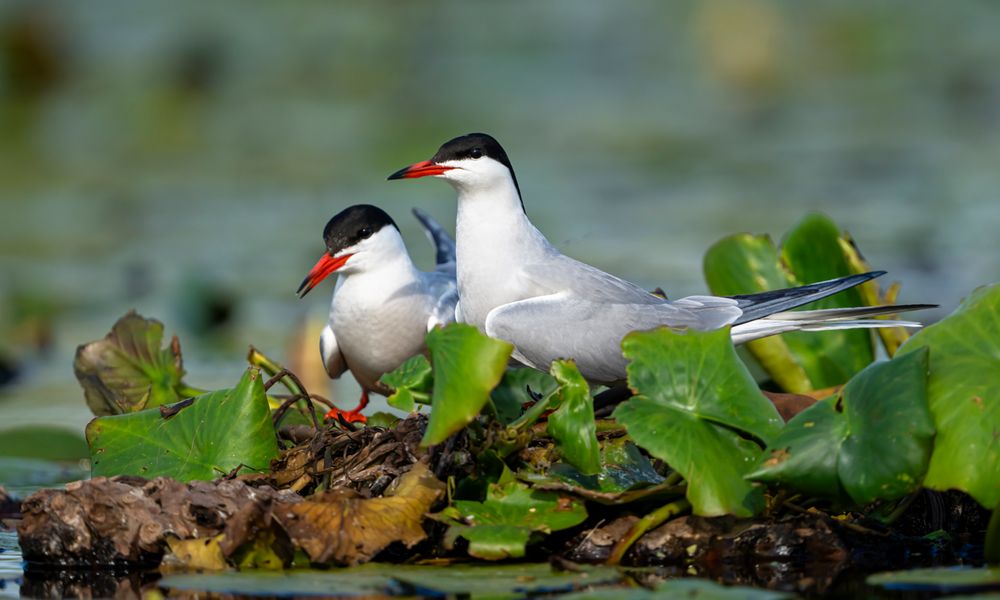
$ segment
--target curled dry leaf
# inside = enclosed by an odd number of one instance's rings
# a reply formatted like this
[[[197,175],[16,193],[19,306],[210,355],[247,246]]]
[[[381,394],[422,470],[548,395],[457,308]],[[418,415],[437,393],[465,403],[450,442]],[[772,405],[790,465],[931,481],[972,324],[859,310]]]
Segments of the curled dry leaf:
[[[339,489],[315,495],[303,502],[274,510],[273,515],[294,545],[303,549],[314,563],[351,565],[366,562],[391,543],[400,542],[409,548],[426,538],[422,525],[424,516],[443,491],[444,486],[423,463],[417,463],[398,480],[398,485],[391,495],[379,498],[364,498],[349,489]]]
[[[74,361],[74,372],[84,391],[87,404],[97,417],[137,411],[182,400],[177,391],[184,373],[178,338],[173,337],[169,348],[162,348],[163,324],[156,320],[143,318],[133,310],[115,322],[110,333],[102,339],[78,347]]]

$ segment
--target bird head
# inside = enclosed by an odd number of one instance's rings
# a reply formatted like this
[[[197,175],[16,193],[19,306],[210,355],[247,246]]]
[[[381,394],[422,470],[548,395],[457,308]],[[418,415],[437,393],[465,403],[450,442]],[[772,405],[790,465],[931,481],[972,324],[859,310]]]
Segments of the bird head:
[[[342,211],[329,220],[324,229],[323,237],[327,250],[304,279],[296,292],[302,298],[321,281],[334,272],[347,273],[361,270],[386,261],[401,250],[405,252],[397,225],[387,213],[375,206],[362,204],[352,206]]]
[[[446,180],[459,190],[485,190],[498,186],[513,184],[520,194],[514,171],[504,149],[492,136],[482,133],[472,133],[452,139],[443,144],[431,159],[413,164],[398,171],[389,176],[388,180],[417,178],[428,176],[438,177]]]

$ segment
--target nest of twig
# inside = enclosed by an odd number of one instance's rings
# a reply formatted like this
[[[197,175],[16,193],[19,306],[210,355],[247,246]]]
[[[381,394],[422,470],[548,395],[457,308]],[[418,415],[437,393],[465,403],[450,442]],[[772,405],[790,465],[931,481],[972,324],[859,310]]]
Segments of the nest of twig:
[[[240,476],[249,483],[267,484],[279,489],[289,489],[303,495],[334,488],[347,487],[367,497],[378,496],[427,452],[418,447],[428,421],[424,415],[411,415],[392,428],[368,427],[352,431],[332,426],[319,431],[295,446],[283,452],[280,458],[273,463],[270,473]]]

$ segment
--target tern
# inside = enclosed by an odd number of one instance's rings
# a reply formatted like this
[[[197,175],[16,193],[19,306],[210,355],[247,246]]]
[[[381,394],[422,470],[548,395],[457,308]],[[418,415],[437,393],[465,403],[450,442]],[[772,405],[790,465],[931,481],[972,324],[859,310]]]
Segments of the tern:
[[[627,281],[559,253],[527,217],[512,164],[502,146],[489,134],[473,133],[447,141],[431,159],[408,166],[387,177],[391,180],[432,176],[446,180],[457,192],[456,226],[458,303],[455,317],[515,346],[513,357],[526,365],[546,372],[556,359],[573,359],[583,376],[593,383],[612,385],[626,380],[626,359],[622,356],[621,341],[629,332],[663,327],[707,331],[729,326],[735,344],[790,331],[907,326],[920,327],[919,322],[878,320],[867,317],[926,308],[932,305],[903,305],[795,311],[791,309],[825,297],[881,275],[882,271],[860,274],[789,289],[733,297],[691,296],[669,301]]]
[[[339,274],[331,302],[328,322],[320,337],[320,352],[324,367],[331,378],[337,379],[348,369],[363,389],[358,408],[345,412],[334,409],[326,417],[333,418],[341,416],[348,421],[363,421],[361,411],[367,406],[371,391],[385,395],[392,392],[379,382],[381,375],[398,367],[407,359],[425,350],[425,335],[434,327],[452,322],[458,297],[455,276],[455,243],[443,228],[428,215],[417,209],[412,210],[436,248],[436,268],[431,273],[418,270],[410,258],[396,224],[386,212],[372,205],[354,205],[337,214],[326,224],[323,235],[327,250],[301,283],[297,293],[300,299],[331,273]]]

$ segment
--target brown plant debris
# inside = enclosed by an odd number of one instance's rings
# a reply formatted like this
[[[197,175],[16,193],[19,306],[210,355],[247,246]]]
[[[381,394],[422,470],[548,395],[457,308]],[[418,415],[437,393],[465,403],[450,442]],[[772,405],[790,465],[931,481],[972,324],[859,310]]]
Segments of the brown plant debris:
[[[355,564],[366,561],[396,540],[409,547],[423,539],[423,517],[440,495],[444,486],[419,462],[400,478],[394,492],[387,497],[366,499],[353,490],[341,487],[306,499],[289,490],[278,491],[268,486],[253,487],[238,479],[183,484],[168,478],[149,480],[133,477],[100,478],[68,484],[65,490],[43,490],[31,496],[23,503],[23,519],[17,528],[25,560],[36,564],[87,565],[158,564],[168,552],[167,565],[218,569],[227,565],[252,566],[290,564],[295,548],[303,548],[314,562],[330,564]]]
[[[411,415],[392,428],[366,427],[353,431],[332,427],[317,432],[308,440],[284,452],[272,466],[270,473],[244,475],[239,478],[254,485],[265,484],[277,488],[289,488],[301,494],[307,494],[325,489],[348,488],[366,497],[378,496],[403,473],[409,470],[426,453],[418,447],[428,420],[424,415]]]

